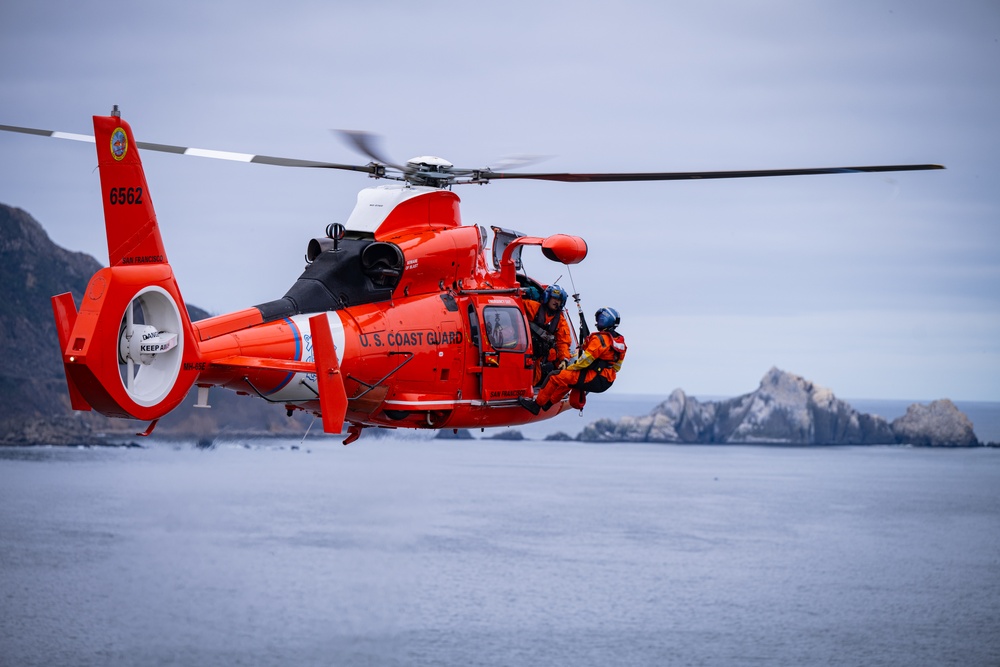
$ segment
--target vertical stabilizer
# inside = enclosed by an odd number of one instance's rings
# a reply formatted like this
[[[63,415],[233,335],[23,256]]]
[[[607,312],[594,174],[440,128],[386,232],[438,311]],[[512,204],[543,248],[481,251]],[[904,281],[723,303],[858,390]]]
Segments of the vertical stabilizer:
[[[150,194],[135,141],[129,124],[116,115],[93,117],[106,226],[110,266],[166,263],[167,261]]]

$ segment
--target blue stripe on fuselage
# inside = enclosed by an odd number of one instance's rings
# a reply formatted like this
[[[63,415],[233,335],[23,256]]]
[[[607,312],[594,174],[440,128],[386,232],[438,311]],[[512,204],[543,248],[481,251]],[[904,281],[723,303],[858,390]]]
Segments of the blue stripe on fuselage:
[[[283,319],[290,327],[293,333],[295,344],[295,349],[294,360],[301,360],[302,344],[302,339],[301,334],[298,328],[290,318],[287,317]],[[287,386],[296,373],[288,372],[284,378],[280,381],[276,387],[264,393],[268,395],[274,394]]]

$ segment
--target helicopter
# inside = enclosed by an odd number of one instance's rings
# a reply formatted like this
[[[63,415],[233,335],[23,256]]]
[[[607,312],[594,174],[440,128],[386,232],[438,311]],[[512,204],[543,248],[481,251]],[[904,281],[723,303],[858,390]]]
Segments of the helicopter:
[[[458,168],[438,156],[419,156],[399,165],[383,156],[369,132],[342,132],[345,139],[371,162],[357,165],[227,152],[137,141],[116,105],[109,116],[93,116],[94,136],[6,125],[0,130],[95,143],[98,159],[110,264],[93,275],[78,307],[69,292],[51,298],[72,409],[149,422],[145,436],[196,387],[196,407],[207,408],[210,388],[224,388],[283,406],[287,412],[306,411],[321,419],[324,433],[347,434],[344,445],[356,440],[365,428],[456,429],[514,426],[550,418],[565,410],[582,407],[583,397],[575,392],[538,416],[522,408],[517,399],[534,397],[534,350],[523,303],[546,287],[525,273],[520,251],[537,245],[546,259],[569,266],[587,257],[587,241],[570,233],[539,237],[495,226],[489,259],[485,228],[463,224],[454,186],[515,179],[573,182],[661,181],[924,170],[944,168],[933,164],[738,171],[603,173],[526,173],[488,168]],[[355,171],[389,182],[362,189],[347,222],[328,225],[324,235],[307,241],[305,270],[281,298],[192,322],[166,254],[140,156],[140,149],[281,166]],[[578,295],[574,295],[582,324],[573,346],[588,333]]]

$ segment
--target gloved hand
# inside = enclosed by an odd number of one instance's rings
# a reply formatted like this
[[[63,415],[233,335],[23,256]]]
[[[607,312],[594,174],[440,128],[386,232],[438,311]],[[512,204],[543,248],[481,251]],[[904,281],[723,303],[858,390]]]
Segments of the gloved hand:
[[[556,370],[559,371],[564,370],[567,366],[567,359],[566,361],[565,359],[560,361],[558,365],[556,366]]]

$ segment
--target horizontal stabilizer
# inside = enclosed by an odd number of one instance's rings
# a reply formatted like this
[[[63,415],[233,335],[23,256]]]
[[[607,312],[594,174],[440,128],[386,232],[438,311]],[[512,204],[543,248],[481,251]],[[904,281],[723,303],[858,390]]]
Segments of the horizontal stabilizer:
[[[238,356],[231,356],[209,362],[212,366],[232,368],[242,368],[252,370],[271,370],[298,373],[307,373],[311,374],[316,372],[316,365],[312,362],[260,357]]]

